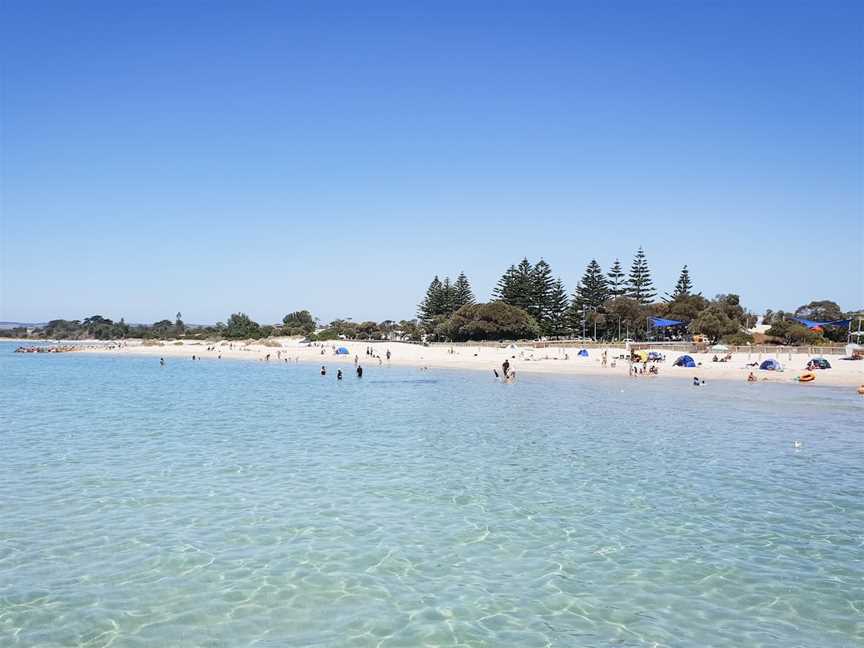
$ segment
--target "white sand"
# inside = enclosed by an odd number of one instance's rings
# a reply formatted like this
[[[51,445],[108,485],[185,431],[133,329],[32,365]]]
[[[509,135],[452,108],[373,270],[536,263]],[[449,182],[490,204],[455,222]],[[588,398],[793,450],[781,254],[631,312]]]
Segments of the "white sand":
[[[320,346],[305,346],[296,338],[277,338],[270,341],[281,346],[268,346],[260,342],[165,342],[160,346],[145,346],[139,341],[127,341],[124,346],[108,345],[86,345],[81,351],[92,353],[110,353],[164,357],[166,361],[182,358],[191,360],[192,355],[204,359],[240,359],[262,361],[270,353],[270,362],[299,362],[338,367],[343,365],[353,367],[355,356],[359,356],[359,361],[368,371],[379,366],[379,360],[366,355],[366,348],[371,347],[381,358],[381,366],[389,365],[385,355],[387,350],[391,351],[390,365],[434,369],[464,369],[491,372],[494,368],[500,372],[504,359],[509,359],[511,368],[519,375],[536,373],[617,376],[628,380],[628,361],[617,359],[615,368],[611,367],[612,360],[625,353],[624,348],[608,347],[609,367],[601,366],[602,349],[589,349],[589,358],[576,356],[578,349],[520,347],[516,350],[486,346],[436,344],[429,346],[396,342],[327,342]],[[675,378],[691,380],[695,375],[708,381],[717,379],[744,381],[752,370],[760,381],[791,382],[804,371],[810,355],[782,353],[778,354],[735,354],[727,363],[711,362],[714,353],[690,354],[700,366],[693,368],[673,367],[672,362],[681,353],[659,349],[666,354],[666,362],[658,365],[660,379]],[[864,386],[864,361],[846,361],[837,356],[827,356],[833,369],[816,371],[816,380],[801,388],[812,385]],[[785,367],[783,372],[761,371],[745,365],[774,357]],[[334,347],[343,346],[349,350],[349,355],[334,355]],[[648,375],[637,377],[641,380],[656,379]],[[215,350],[208,351],[206,347],[215,345]]]

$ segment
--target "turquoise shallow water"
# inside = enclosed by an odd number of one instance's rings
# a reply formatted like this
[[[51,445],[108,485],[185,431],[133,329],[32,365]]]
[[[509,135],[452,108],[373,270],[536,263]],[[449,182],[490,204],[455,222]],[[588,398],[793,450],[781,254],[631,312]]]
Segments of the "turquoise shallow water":
[[[164,369],[152,358],[71,355],[15,355],[6,343],[0,346],[0,480],[0,646],[861,646],[864,637],[864,401],[852,391],[793,385],[709,384],[698,389],[677,381],[632,381],[524,376],[517,386],[496,385],[487,374],[370,367],[364,379],[320,377],[315,367],[245,362],[170,360]]]

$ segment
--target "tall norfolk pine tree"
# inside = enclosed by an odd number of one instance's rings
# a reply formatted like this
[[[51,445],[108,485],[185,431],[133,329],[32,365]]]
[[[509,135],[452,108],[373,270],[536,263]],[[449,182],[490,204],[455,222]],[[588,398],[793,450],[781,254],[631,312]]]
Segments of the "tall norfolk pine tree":
[[[533,299],[533,267],[528,261],[526,257],[516,266],[511,265],[499,281],[493,294],[496,299],[530,312]]]
[[[566,334],[569,327],[567,325],[567,314],[569,302],[565,288],[562,281],[559,277],[555,282],[550,293],[549,308],[549,312],[548,335],[558,336]]]
[[[493,298],[522,309],[529,313],[540,324],[542,335],[551,335],[556,326],[560,328],[560,315],[556,323],[556,308],[560,310],[561,296],[556,294],[556,283],[549,265],[542,259],[533,265],[525,258],[516,266],[511,265],[499,281],[493,293]],[[566,306],[566,291],[562,296]]]
[[[551,268],[542,258],[533,268],[531,274],[531,299],[527,310],[540,325],[542,334],[548,335],[551,321],[550,314],[550,304],[555,282],[552,276]]]
[[[437,318],[448,317],[462,306],[474,303],[474,296],[467,278],[462,271],[455,282],[451,284],[449,277],[445,277],[443,283],[437,274],[428,287],[424,298],[418,307],[418,319],[427,324],[432,322]]]
[[[437,274],[427,289],[424,299],[419,303],[417,317],[424,322],[431,322],[435,317],[444,313],[445,305],[445,296],[443,293],[443,286]]]
[[[689,275],[688,266],[684,265],[672,295],[673,300],[690,296],[692,289],[692,283]]]
[[[626,295],[625,274],[620,264],[620,260],[617,257],[608,274],[608,284],[610,297],[617,297]]]
[[[635,300],[641,305],[645,305],[650,304],[656,295],[656,291],[654,290],[646,258],[642,247],[640,246],[633,261],[627,283],[627,296]]]
[[[595,258],[588,265],[574,295],[574,301],[579,305],[580,309],[589,309],[596,312],[602,308],[604,304],[610,296],[610,293],[606,277]]]
[[[454,291],[453,302],[454,311],[465,305],[474,304],[475,298],[468,280],[464,272],[460,272],[453,286]]]

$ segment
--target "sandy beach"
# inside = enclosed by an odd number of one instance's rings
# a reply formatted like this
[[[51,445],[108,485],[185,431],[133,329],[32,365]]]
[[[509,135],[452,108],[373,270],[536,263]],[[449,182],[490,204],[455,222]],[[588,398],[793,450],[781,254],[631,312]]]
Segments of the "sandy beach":
[[[399,342],[326,342],[311,346],[304,344],[297,338],[271,338],[267,342],[223,341],[215,342],[193,341],[171,341],[146,345],[137,340],[114,343],[83,345],[80,352],[163,357],[166,361],[192,358],[209,359],[307,363],[335,368],[353,367],[356,356],[367,371],[386,365],[417,367],[424,370],[455,369],[491,372],[508,359],[519,380],[520,375],[543,374],[618,376],[628,380],[674,379],[691,379],[745,381],[752,370],[759,381],[791,383],[805,371],[810,355],[785,351],[777,354],[735,353],[728,362],[712,362],[715,353],[690,353],[698,364],[696,368],[676,367],[672,365],[679,352],[657,349],[666,355],[666,361],[658,364],[659,375],[630,377],[625,348],[612,346],[607,347],[607,367],[602,365],[603,348],[588,349],[588,357],[578,357],[576,348],[536,348],[521,346],[516,349],[492,346],[434,344],[429,346]],[[837,356],[827,356],[833,368],[814,372],[817,379],[801,388],[814,385],[857,386],[864,384],[864,362],[844,360]],[[762,371],[748,365],[774,357],[782,363],[784,371]],[[349,354],[337,355],[334,350],[340,346],[348,349]],[[375,356],[366,355],[369,347]],[[390,359],[385,358],[389,349]]]

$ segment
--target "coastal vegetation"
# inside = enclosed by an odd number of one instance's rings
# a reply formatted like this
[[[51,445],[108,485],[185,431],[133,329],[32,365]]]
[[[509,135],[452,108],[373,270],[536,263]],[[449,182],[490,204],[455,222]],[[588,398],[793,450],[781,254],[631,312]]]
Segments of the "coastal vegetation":
[[[721,341],[731,344],[764,343],[817,345],[846,342],[847,331],[843,328],[809,328],[792,317],[822,322],[864,317],[864,310],[845,311],[832,300],[811,301],[790,312],[767,310],[761,318],[763,328],[757,339],[752,332],[760,317],[743,306],[737,293],[719,294],[711,300],[696,292],[688,265],[684,265],[673,289],[658,296],[644,249],[640,247],[635,253],[628,273],[617,258],[606,273],[595,258],[590,260],[571,293],[543,258],[533,263],[525,258],[504,270],[488,301],[479,304],[466,273],[461,271],[452,282],[449,276],[434,276],[418,306],[416,319],[353,322],[350,318],[335,320],[323,325],[308,309],[287,313],[278,324],[259,324],[243,312],[232,313],[226,321],[210,325],[187,325],[178,311],[173,319],[164,319],[151,324],[131,324],[94,314],[81,320],[56,319],[39,326],[0,329],[0,337],[43,339],[91,339],[108,340],[138,338],[146,340],[197,339],[255,340],[277,336],[300,336],[319,341],[342,339],[372,340],[381,339],[448,341],[547,338],[590,338],[598,340],[682,339],[697,334],[712,342]],[[673,320],[682,324],[655,330],[650,326],[650,318]]]

